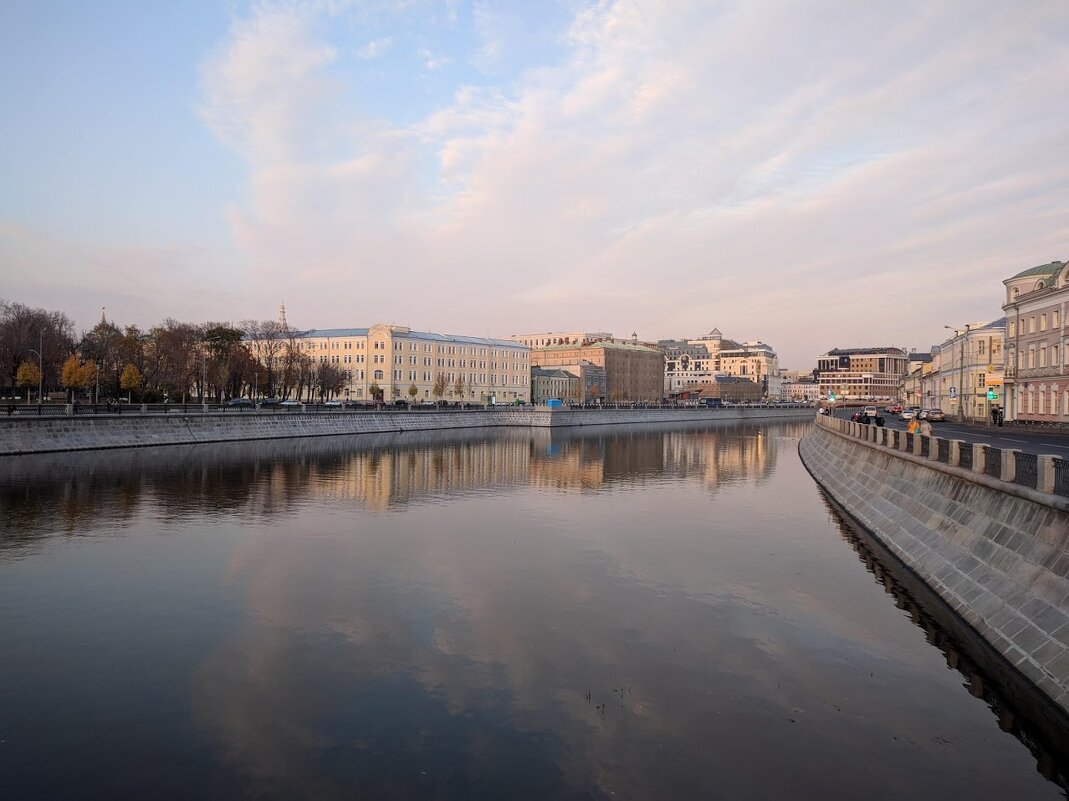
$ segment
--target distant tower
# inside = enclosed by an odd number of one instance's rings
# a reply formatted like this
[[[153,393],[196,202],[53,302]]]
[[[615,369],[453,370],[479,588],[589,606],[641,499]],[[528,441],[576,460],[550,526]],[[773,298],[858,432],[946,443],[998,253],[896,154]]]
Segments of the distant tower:
[[[106,307],[102,307],[102,314],[100,323],[101,325],[105,325],[107,324],[106,315]]]
[[[283,330],[287,330],[288,326],[286,318],[286,312],[284,302],[280,304],[279,323]]]
[[[633,332],[631,336],[632,342],[633,344],[637,344],[638,341],[637,336],[637,332]]]

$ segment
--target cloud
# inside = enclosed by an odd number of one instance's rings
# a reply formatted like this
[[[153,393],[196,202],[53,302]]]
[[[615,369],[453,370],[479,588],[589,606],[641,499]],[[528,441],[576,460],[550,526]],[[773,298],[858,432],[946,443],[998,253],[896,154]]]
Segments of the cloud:
[[[378,58],[388,52],[394,43],[390,37],[385,37],[368,41],[364,46],[358,49],[357,53],[360,58],[370,60]]]
[[[419,327],[473,333],[549,328],[636,331],[644,337],[690,336],[717,325],[735,339],[761,338],[779,348],[785,366],[810,367],[816,354],[836,345],[893,343],[927,346],[948,318],[998,317],[1001,279],[1016,269],[1066,256],[1069,119],[1064,114],[1069,54],[1057,43],[1069,29],[1069,14],[1059,2],[983,10],[959,3],[848,7],[822,3],[770,13],[759,4],[653,3],[619,1],[580,6],[558,37],[562,52],[532,68],[509,72],[510,43],[523,34],[524,19],[478,3],[472,11],[473,37],[468,57],[490,75],[455,85],[415,119],[344,101],[347,77],[338,75],[339,36],[312,12],[258,5],[203,65],[203,118],[250,166],[249,200],[236,201],[229,214],[240,248],[303,324],[319,327],[406,319]],[[466,57],[441,42],[427,46],[423,62]]]

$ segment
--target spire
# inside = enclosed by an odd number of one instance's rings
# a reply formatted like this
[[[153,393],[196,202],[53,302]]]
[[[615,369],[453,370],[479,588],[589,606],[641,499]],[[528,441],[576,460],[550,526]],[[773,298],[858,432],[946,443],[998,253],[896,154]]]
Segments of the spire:
[[[107,324],[106,315],[106,307],[102,307],[102,314],[100,323],[101,325],[105,325]]]
[[[280,304],[279,322],[280,326],[284,329],[288,329],[288,324],[287,324],[285,307],[284,302]]]

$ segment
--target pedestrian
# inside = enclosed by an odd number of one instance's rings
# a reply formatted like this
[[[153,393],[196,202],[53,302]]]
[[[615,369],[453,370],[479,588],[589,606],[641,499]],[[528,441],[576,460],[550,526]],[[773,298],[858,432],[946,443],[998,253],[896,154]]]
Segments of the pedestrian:
[[[990,413],[991,417],[991,421],[993,426],[998,424],[998,406],[992,406]]]
[[[919,433],[924,436],[932,436],[932,426],[929,420],[926,418],[919,421],[918,427]]]
[[[915,434],[919,431],[920,422],[915,415],[910,420],[907,426],[907,432],[910,433]]]

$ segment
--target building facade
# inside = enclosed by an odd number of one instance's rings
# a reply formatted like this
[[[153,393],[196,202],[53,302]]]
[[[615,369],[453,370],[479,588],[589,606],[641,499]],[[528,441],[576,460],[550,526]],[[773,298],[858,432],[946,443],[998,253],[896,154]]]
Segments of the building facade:
[[[1006,322],[1005,318],[988,323],[968,324],[964,328],[955,330],[954,335],[937,347],[930,372],[924,377],[923,386],[922,405],[928,408],[940,408],[949,417],[971,422],[989,422],[991,406],[1001,406],[1004,380],[1004,345]]]
[[[908,356],[902,349],[891,347],[876,347],[872,348],[834,349],[818,357],[817,378],[821,388],[821,398],[828,398],[833,394],[838,399],[867,400],[892,399],[898,396],[900,383],[907,373]]]
[[[334,364],[346,373],[347,382],[340,397],[349,401],[372,401],[376,394],[387,403],[399,399],[418,402],[441,400],[456,402],[505,403],[530,401],[530,347],[514,341],[414,331],[404,326],[377,324],[367,328],[314,329],[303,331],[288,331],[285,342],[266,343],[257,341],[250,343],[264,363],[281,358],[284,347],[295,347],[314,362]],[[265,348],[278,344],[277,353],[264,353]]]
[[[778,357],[771,347],[760,341],[737,342],[724,338],[719,329],[714,328],[709,334],[693,340],[661,340],[656,345],[664,354],[664,391],[666,396],[674,397],[714,380],[716,376],[725,375],[740,377],[753,381],[761,386],[763,396],[777,398],[781,393]]]
[[[507,339],[522,343],[533,349],[537,349],[567,345],[586,345],[601,341],[614,341],[612,332],[542,332],[544,333],[520,334],[510,335]]]
[[[531,375],[532,403],[543,404],[548,400],[553,399],[568,401],[575,401],[581,399],[581,384],[578,376],[560,368],[552,368],[532,367]]]
[[[1069,326],[1065,317],[1069,311],[1069,263],[1054,262],[1025,270],[1004,281],[1006,324],[1005,415],[1007,420],[1064,425],[1069,423]]]
[[[532,366],[561,368],[586,362],[604,369],[605,381],[605,392],[603,399],[607,401],[629,401],[660,402],[663,392],[663,356],[659,350],[635,343],[599,341],[586,345],[562,345],[531,350],[530,358]]]

